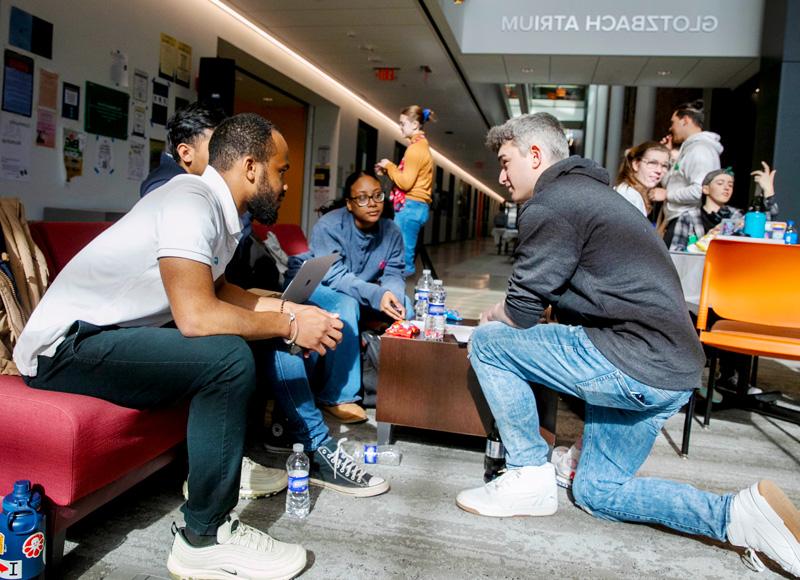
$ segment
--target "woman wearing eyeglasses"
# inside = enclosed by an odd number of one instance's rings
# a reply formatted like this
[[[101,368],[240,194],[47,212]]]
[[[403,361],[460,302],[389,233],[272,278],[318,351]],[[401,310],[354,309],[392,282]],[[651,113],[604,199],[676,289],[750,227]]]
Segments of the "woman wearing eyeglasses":
[[[649,216],[654,207],[648,197],[648,193],[659,184],[670,168],[669,151],[667,147],[655,141],[646,141],[626,151],[619,169],[616,185],[614,189],[631,203],[645,216]]]
[[[405,277],[415,274],[415,253],[419,232],[427,221],[432,197],[433,171],[433,160],[423,127],[426,122],[436,119],[432,110],[415,105],[404,108],[400,115],[399,124],[402,136],[411,141],[400,164],[396,165],[387,159],[383,159],[375,165],[375,170],[380,176],[384,171],[394,183],[393,199],[395,212],[395,221],[401,230],[405,248]]]
[[[402,274],[404,266],[403,241],[400,230],[393,221],[381,217],[385,199],[380,183],[375,176],[367,172],[355,172],[347,178],[344,188],[345,207],[328,212],[313,227],[310,238],[310,246],[313,257],[339,253],[342,258],[331,266],[322,284],[338,292],[352,297],[360,307],[365,307],[382,313],[394,320],[403,320],[406,314],[405,285]]]

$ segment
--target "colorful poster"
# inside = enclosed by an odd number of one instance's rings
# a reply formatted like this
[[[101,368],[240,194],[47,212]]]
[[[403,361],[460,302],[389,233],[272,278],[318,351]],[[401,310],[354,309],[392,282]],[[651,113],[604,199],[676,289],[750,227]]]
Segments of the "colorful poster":
[[[37,111],[36,140],[36,145],[49,148],[55,148],[55,139],[57,119],[55,111],[47,108],[39,107]]]
[[[14,115],[4,114],[0,123],[0,176],[4,179],[22,181],[29,181],[30,177],[32,141],[32,129],[31,120]]]
[[[147,102],[149,76],[146,72],[139,69],[134,69],[133,94],[132,94],[134,101],[145,103]]]
[[[128,156],[128,166],[127,179],[140,182],[146,177],[146,165],[147,158],[145,152],[145,143],[130,142]]]
[[[178,61],[178,44],[175,38],[161,32],[160,39],[159,75],[159,76],[171,81],[174,79]]]
[[[63,156],[67,179],[68,183],[73,177],[82,176],[84,152],[86,135],[84,133],[70,129],[64,128],[64,145]]]
[[[32,58],[22,55],[10,50],[6,49],[4,55],[4,78],[2,102],[2,110],[28,117],[32,116],[34,62]]]
[[[64,82],[62,86],[62,117],[68,119],[75,120],[79,120],[80,104],[80,87],[66,82]]]
[[[115,170],[114,161],[113,140],[108,137],[96,136],[96,155],[94,168],[94,172],[99,175],[109,175],[113,174]]]
[[[52,59],[53,24],[35,16],[16,7],[12,6],[10,15],[9,44],[49,59]]]
[[[48,108],[53,110],[57,109],[57,97],[59,74],[44,69],[40,69],[39,82],[39,106]]]
[[[175,82],[180,85],[186,87],[190,87],[192,60],[192,47],[182,42],[178,42],[177,47],[177,63],[175,73]]]

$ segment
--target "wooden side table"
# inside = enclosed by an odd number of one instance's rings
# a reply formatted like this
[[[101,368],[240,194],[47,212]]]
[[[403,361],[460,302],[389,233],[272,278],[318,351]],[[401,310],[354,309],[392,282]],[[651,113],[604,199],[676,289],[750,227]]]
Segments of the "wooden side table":
[[[475,374],[468,360],[466,344],[460,344],[449,334],[443,342],[431,342],[420,339],[407,339],[383,335],[381,342],[376,413],[378,424],[378,444],[391,443],[394,424],[404,426],[485,437],[492,427],[493,419]],[[539,410],[541,433],[550,445],[554,445],[558,393],[538,385],[534,390]]]

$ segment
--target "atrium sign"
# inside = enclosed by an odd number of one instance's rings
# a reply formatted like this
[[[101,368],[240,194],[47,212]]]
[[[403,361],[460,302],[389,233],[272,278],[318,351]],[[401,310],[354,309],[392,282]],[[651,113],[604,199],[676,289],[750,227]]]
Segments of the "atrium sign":
[[[455,5],[451,0],[439,0],[439,4],[464,54],[501,54],[659,56],[732,57],[759,57],[764,0],[671,0],[666,6],[662,0],[471,0]]]
[[[561,31],[589,32],[593,31],[614,32],[626,31],[641,32],[697,32],[710,33],[717,30],[719,22],[717,16],[709,15],[690,16],[684,15],[645,15],[641,14],[629,16],[625,15],[587,15],[580,21],[576,15],[557,14],[553,15],[535,15],[501,16],[501,28],[502,32]]]

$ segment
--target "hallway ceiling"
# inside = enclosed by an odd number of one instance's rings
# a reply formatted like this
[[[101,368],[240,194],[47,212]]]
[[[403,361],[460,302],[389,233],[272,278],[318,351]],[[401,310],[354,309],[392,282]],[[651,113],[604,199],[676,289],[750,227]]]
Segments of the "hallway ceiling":
[[[407,105],[416,103],[437,111],[439,121],[428,126],[428,134],[432,144],[465,169],[489,184],[496,183],[497,171],[495,157],[482,146],[488,126],[503,122],[508,116],[499,86],[505,83],[540,83],[641,85],[672,87],[735,87],[758,71],[758,59],[616,56],[468,55],[461,54],[437,0],[271,0],[228,0],[229,4],[260,25],[391,117],[395,117]],[[382,81],[376,77],[375,67],[396,67],[396,80]],[[455,65],[447,50],[455,56]]]

